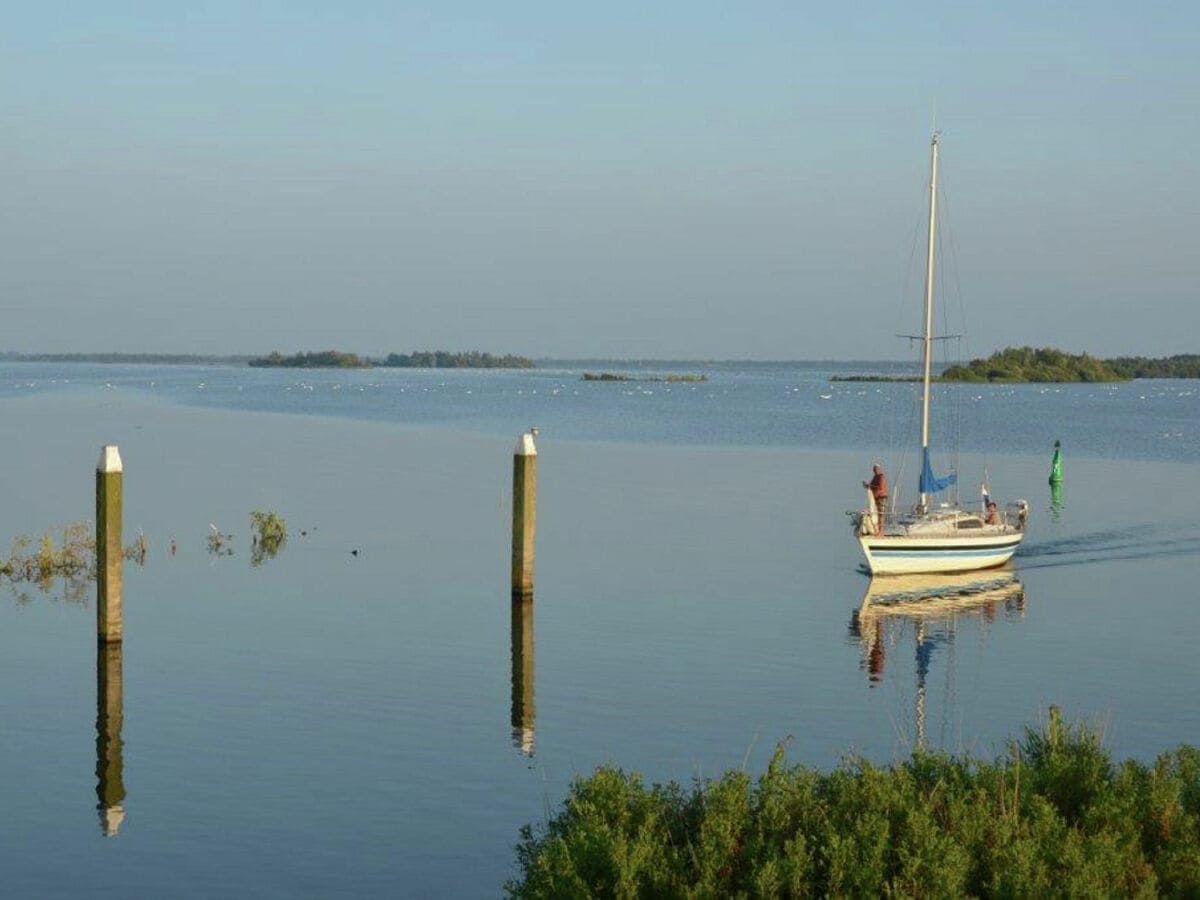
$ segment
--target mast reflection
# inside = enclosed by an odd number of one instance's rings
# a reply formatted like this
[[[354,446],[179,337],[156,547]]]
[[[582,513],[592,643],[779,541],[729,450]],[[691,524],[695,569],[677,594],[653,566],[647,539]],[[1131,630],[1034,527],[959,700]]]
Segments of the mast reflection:
[[[533,613],[533,597],[518,598],[513,597],[511,609],[511,722],[513,746],[529,757],[533,757],[535,750],[534,654]]]
[[[999,611],[1008,620],[1019,620],[1024,614],[1026,599],[1024,586],[1009,567],[954,575],[933,574],[874,577],[870,582],[859,607],[852,615],[849,632],[859,643],[862,655],[861,667],[866,670],[871,688],[882,683],[888,650],[896,645],[911,624],[915,646],[916,691],[914,709],[916,748],[924,748],[925,738],[926,685],[936,647],[953,645],[958,620],[964,616],[975,616],[986,622],[994,621]]]
[[[123,742],[122,737],[123,715],[122,644],[118,643],[99,643],[97,647],[97,682],[96,763],[98,810],[101,829],[106,837],[116,836],[125,817],[123,804],[126,794],[123,778]]]

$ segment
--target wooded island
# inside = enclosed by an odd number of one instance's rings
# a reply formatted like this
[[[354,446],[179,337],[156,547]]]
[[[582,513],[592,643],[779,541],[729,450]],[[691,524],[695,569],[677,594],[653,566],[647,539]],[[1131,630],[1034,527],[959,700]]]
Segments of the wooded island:
[[[966,364],[950,366],[933,380],[947,382],[1056,383],[1120,382],[1140,378],[1200,378],[1200,354],[1184,354],[1161,358],[1131,357],[1099,358],[1086,354],[1070,354],[1055,348],[1020,347],[1001,350],[984,359],[975,359]],[[830,381],[919,381],[921,377],[913,375],[834,375]]]
[[[1052,348],[1005,348],[986,359],[976,359],[963,366],[952,366],[942,373],[942,380],[976,382],[1112,382],[1143,378],[1200,378],[1200,355],[1192,354],[1153,359],[1142,357],[1122,357],[1102,359],[1085,354],[1074,355]]]
[[[317,352],[304,352],[286,356],[275,351],[267,356],[251,359],[248,364],[253,367],[308,368],[361,368],[384,367],[423,368],[493,368],[526,369],[535,367],[531,359],[514,355],[497,356],[492,354],[475,351],[461,352],[433,351],[415,352],[411,354],[390,354],[382,360],[374,360],[351,353],[333,350]]]

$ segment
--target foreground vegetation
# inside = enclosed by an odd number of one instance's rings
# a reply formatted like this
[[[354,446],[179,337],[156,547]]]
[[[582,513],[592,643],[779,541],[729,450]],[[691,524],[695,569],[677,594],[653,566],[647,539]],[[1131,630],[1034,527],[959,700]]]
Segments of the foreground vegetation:
[[[576,781],[560,812],[541,828],[523,827],[516,853],[521,877],[504,886],[513,897],[726,897],[929,896],[933,897],[1200,896],[1200,749],[1183,745],[1147,766],[1135,761],[1113,762],[1095,728],[1067,724],[1053,707],[1044,730],[1030,730],[1000,758],[991,762],[920,752],[906,762],[882,768],[855,757],[828,774],[787,764],[781,747],[756,784],[743,771],[696,783],[689,791],[674,783],[647,788],[639,776],[607,765]]]

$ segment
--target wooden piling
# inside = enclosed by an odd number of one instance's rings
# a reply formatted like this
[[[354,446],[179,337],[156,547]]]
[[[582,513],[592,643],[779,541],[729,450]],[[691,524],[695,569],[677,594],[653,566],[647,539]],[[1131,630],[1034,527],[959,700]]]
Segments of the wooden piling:
[[[101,829],[105,836],[116,836],[125,816],[123,804],[126,794],[123,778],[123,741],[122,736],[123,714],[122,643],[117,642],[99,644],[97,648],[97,714],[96,763],[98,810]]]
[[[117,445],[106,445],[102,450],[96,471],[96,543],[97,565],[97,617],[98,639],[101,644],[120,642],[123,637],[122,602],[123,570],[122,513],[123,466]]]
[[[522,433],[515,447],[513,462],[512,547],[512,595],[514,599],[532,598],[534,588],[537,482],[537,452],[534,440],[534,432]]]

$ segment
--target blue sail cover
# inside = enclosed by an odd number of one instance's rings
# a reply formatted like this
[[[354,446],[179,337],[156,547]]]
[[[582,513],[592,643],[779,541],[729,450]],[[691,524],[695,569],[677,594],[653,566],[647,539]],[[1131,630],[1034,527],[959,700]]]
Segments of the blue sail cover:
[[[936,478],[933,473],[927,446],[923,451],[923,463],[919,483],[919,492],[924,493],[934,493],[939,492],[956,483],[957,477],[955,472],[943,478]]]

